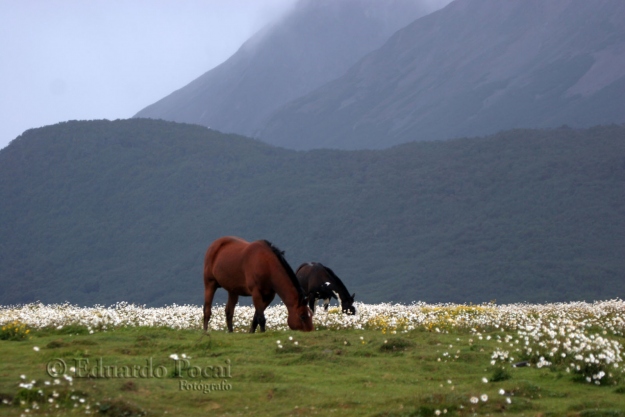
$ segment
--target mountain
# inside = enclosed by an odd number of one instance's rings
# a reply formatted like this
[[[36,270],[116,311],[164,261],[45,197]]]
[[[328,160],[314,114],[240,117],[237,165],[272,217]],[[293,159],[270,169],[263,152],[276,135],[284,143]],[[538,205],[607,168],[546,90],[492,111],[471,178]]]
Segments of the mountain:
[[[109,121],[68,122],[27,131],[0,152],[0,305],[37,301],[111,304],[121,300],[149,305],[202,303],[202,261],[207,246],[222,235],[237,235],[249,240],[268,239],[286,252],[286,258],[295,269],[301,262],[318,261],[331,267],[360,301],[375,303],[393,301],[464,302],[536,302],[605,299],[623,295],[625,288],[625,193],[625,126],[609,126],[586,129],[514,130],[487,137],[428,142],[417,142],[377,151],[320,150],[300,152],[277,148],[238,135],[226,135],[200,126],[144,119]],[[218,291],[218,301],[225,302],[224,291]]]
[[[618,0],[506,0],[456,0],[444,8],[417,20],[393,35],[383,46],[367,55],[340,77],[287,104],[272,115],[257,136],[268,143],[295,149],[305,149],[325,147],[347,149],[380,148],[415,140],[427,140],[489,134],[505,129],[555,127],[565,124],[574,127],[586,127],[598,124],[625,122],[625,2]]]
[[[382,45],[394,32],[430,10],[425,2],[412,0],[391,0],[387,1],[369,0],[300,0],[285,18],[259,32],[250,39],[228,60],[182,88],[137,113],[136,117],[160,119],[204,125],[225,132],[234,132],[250,136],[255,134],[269,115],[280,106],[307,93],[341,75],[367,53]]]

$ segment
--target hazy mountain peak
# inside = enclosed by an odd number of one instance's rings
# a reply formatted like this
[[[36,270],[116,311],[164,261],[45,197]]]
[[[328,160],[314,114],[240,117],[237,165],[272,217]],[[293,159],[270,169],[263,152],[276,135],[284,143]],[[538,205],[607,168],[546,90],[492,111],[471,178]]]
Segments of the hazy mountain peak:
[[[503,129],[523,127],[551,127],[567,124],[580,127],[612,122],[625,123],[625,54],[625,2],[614,0],[587,1],[581,0],[457,0],[444,8],[415,21],[399,31],[382,46],[365,57],[341,77],[290,103],[270,118],[260,136],[265,141],[282,146],[301,149],[324,147],[347,148],[378,148],[414,140],[437,139],[493,133]]]
[[[302,0],[281,20],[263,29],[250,39],[227,61],[206,73],[186,86],[139,112],[135,117],[145,117],[200,124],[224,131],[251,135],[262,126],[264,119],[281,106],[339,76],[365,54],[382,45],[394,32],[430,10],[431,6],[415,0],[396,0],[385,2],[374,0]]]

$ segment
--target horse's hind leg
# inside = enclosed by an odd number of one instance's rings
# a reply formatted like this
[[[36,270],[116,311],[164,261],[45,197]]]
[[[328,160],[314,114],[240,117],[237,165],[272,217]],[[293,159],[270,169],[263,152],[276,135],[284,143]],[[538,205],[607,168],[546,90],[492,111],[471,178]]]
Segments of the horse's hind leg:
[[[233,321],[234,309],[238,301],[239,296],[231,293],[229,293],[227,303],[225,309],[226,321],[228,329],[228,332],[233,333]]]
[[[205,299],[203,311],[203,327],[204,331],[207,331],[208,325],[212,314],[211,307],[214,295],[216,290],[218,286],[217,282],[213,279],[208,278],[204,277],[204,283],[205,287],[204,298]]]

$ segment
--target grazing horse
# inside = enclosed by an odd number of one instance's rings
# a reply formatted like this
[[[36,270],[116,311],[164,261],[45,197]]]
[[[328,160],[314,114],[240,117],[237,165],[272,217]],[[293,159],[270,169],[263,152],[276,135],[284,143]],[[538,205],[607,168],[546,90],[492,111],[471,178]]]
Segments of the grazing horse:
[[[266,240],[250,242],[234,237],[222,237],[213,242],[207,250],[204,263],[204,308],[203,327],[206,332],[211,315],[211,306],[215,291],[222,286],[228,293],[228,299],[225,310],[228,331],[233,332],[233,315],[239,296],[252,296],[255,312],[249,333],[255,332],[257,325],[264,333],[266,321],[264,311],[274,298],[277,293],[287,307],[289,327],[293,330],[313,331],[312,312],[308,307],[306,298],[293,271],[284,258],[282,252]]]
[[[343,313],[350,314],[355,314],[356,310],[353,305],[355,294],[350,295],[346,287],[334,272],[329,268],[319,263],[311,262],[300,265],[296,273],[298,279],[305,293],[309,298],[309,307],[314,312],[316,302],[319,298],[324,300],[324,309],[327,310],[331,298],[340,299],[342,309]]]

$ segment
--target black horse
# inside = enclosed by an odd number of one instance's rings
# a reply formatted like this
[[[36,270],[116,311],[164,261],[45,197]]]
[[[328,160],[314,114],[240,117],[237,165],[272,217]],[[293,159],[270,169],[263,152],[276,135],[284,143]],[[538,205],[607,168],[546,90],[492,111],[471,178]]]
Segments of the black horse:
[[[355,315],[356,310],[353,305],[355,294],[350,295],[347,289],[343,283],[331,269],[319,263],[313,262],[301,264],[295,273],[303,290],[305,295],[309,296],[309,307],[314,312],[316,302],[320,299],[324,299],[324,309],[327,310],[331,298],[340,299],[341,306],[343,313]]]

